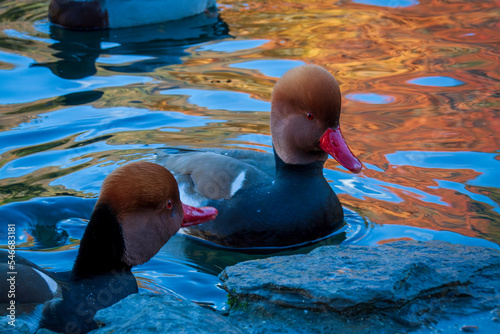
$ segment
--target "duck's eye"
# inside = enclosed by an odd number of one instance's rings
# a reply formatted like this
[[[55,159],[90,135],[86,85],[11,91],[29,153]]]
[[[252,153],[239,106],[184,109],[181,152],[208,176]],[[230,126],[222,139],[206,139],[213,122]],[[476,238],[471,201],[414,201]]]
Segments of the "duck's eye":
[[[170,200],[168,200],[167,205],[167,209],[172,209],[173,205],[173,202]]]
[[[307,113],[306,115],[309,120],[310,118],[310,120],[314,119],[314,115],[311,113]]]

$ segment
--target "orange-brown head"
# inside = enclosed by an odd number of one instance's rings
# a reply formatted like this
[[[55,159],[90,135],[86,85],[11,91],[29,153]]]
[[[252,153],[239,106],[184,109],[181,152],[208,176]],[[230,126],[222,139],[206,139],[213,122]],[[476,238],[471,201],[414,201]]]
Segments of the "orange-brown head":
[[[272,92],[271,129],[273,144],[277,154],[287,164],[306,164],[318,161],[326,161],[329,154],[345,167],[356,173],[361,170],[361,163],[352,153],[345,142],[340,131],[339,122],[341,110],[341,93],[337,81],[327,70],[315,65],[303,65],[287,71],[277,82]]]
[[[125,249],[122,261],[131,266],[141,264],[153,257],[159,250],[181,227],[195,225],[215,218],[217,210],[213,208],[193,208],[183,204],[180,199],[177,182],[171,173],[160,165],[148,162],[134,162],[120,167],[107,176],[103,183],[96,207],[100,205],[107,205],[115,215],[122,228]]]

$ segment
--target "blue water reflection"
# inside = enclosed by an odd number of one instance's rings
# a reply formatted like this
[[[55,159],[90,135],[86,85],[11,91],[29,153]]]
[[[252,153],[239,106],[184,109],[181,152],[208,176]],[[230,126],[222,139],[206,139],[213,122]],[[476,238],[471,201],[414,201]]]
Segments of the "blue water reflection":
[[[441,76],[429,76],[427,77],[423,77],[410,80],[407,82],[409,83],[417,85],[425,86],[438,87],[448,87],[459,86],[465,84],[464,82],[457,79],[451,77]]]
[[[363,164],[365,168],[374,170],[378,172],[384,172],[384,170],[372,164],[370,164],[366,162],[363,163]]]
[[[438,204],[445,206],[450,206],[441,197],[427,193],[418,189],[394,183],[387,182],[376,179],[359,176],[352,176],[341,171],[325,169],[324,172],[326,178],[334,182],[333,187],[337,193],[345,193],[359,199],[374,198],[380,200],[396,203],[402,203],[404,200],[394,192],[394,189],[400,191],[406,195],[413,197],[421,201]],[[343,167],[339,167],[339,169],[343,169]]]
[[[348,240],[343,244],[368,245],[373,246],[387,242],[387,240],[399,240],[410,239],[418,241],[425,241],[438,240],[448,242],[454,244],[459,244],[473,246],[479,246],[492,248],[500,250],[500,246],[487,240],[464,236],[457,233],[446,231],[437,231],[429,229],[412,227],[403,225],[385,225],[381,226],[374,226],[368,234],[364,234],[363,238]]]
[[[146,109],[125,107],[105,108],[97,108],[87,105],[60,109],[40,115],[29,122],[21,124],[17,127],[5,132],[0,132],[0,154],[7,151],[14,149],[62,139],[72,135],[78,135],[75,140],[80,141],[90,139],[108,134],[129,131],[138,131],[150,129],[172,129],[202,126],[217,121],[203,116],[188,115],[178,112],[153,111]]]
[[[414,6],[419,4],[419,0],[352,0],[353,2],[363,4],[371,5],[376,6],[393,8],[402,7],[407,7]]]
[[[500,178],[497,176],[500,169],[499,153],[468,152],[468,151],[449,152],[429,151],[406,151],[404,152],[396,152],[385,156],[391,165],[397,165],[401,166],[406,165],[424,168],[433,168],[450,169],[454,170],[459,169],[468,169],[481,173],[476,178],[467,181],[467,184],[500,188]]]
[[[238,141],[256,144],[264,146],[270,148],[272,153],[272,138],[270,135],[256,134],[245,134],[238,136],[236,138],[228,139],[231,141]],[[261,148],[265,149],[265,147]]]
[[[302,61],[292,60],[275,60],[270,59],[268,60],[257,60],[238,63],[229,65],[230,67],[237,68],[256,70],[265,75],[270,77],[274,77],[278,78],[282,76],[288,70],[301,65],[306,64]]]
[[[196,49],[196,51],[205,51],[220,52],[224,52],[229,53],[244,50],[257,48],[270,41],[268,40],[233,40],[231,41],[224,41],[208,44],[203,45]]]
[[[466,195],[473,200],[487,204],[492,206],[493,208],[492,210],[500,214],[500,203],[495,202],[487,196],[471,192],[467,189],[465,185],[461,183],[444,180],[435,180],[438,184],[438,186],[429,186],[430,189],[440,189],[438,188],[446,189],[450,189]]]
[[[352,93],[346,95],[346,98],[352,101],[365,103],[370,104],[387,104],[395,101],[395,98],[391,96],[378,94],[374,93]]]
[[[268,153],[272,157],[273,152],[272,141],[271,136],[259,134],[246,134],[233,138],[227,139],[227,143],[223,146],[228,146],[232,148],[237,147],[254,150],[261,151]]]
[[[30,174],[42,168],[51,167],[59,167],[59,169],[64,169],[80,165],[84,165],[93,159],[87,155],[94,155],[100,152],[105,152],[131,150],[151,150],[163,146],[162,144],[152,145],[136,144],[138,145],[110,145],[103,141],[99,141],[88,145],[84,145],[69,149],[63,150],[53,150],[36,153],[7,162],[0,170],[0,179],[19,177]],[[50,184],[58,184],[56,179]],[[73,177],[78,179],[78,175],[73,175]],[[87,183],[83,183],[88,186],[91,182]],[[70,187],[67,189],[78,189]],[[95,193],[98,193],[98,186]],[[72,174],[78,173],[74,171]]]
[[[100,88],[150,82],[152,78],[141,76],[118,75],[110,76],[95,76],[78,80],[66,80],[54,75],[48,68],[42,67],[32,67],[36,62],[32,59],[23,56],[10,54],[0,51],[0,61],[14,65],[15,67],[9,70],[0,70],[0,89],[2,93],[0,96],[0,103],[5,104],[24,103],[36,101],[41,99],[52,98],[65,94],[76,92],[88,91]],[[22,89],[18,89],[20,84],[22,84]]]
[[[79,192],[89,194],[99,194],[102,183],[107,175],[120,166],[133,161],[154,161],[154,149],[164,146],[159,144],[155,146],[143,145],[119,145],[115,146],[111,145],[106,145],[109,150],[102,150],[103,153],[108,154],[114,151],[132,150],[138,153],[127,156],[127,160],[109,161],[104,158],[96,163],[89,166],[56,178],[50,182],[49,186],[62,186],[67,189],[72,189]],[[89,150],[91,150],[96,147],[89,147]],[[95,156],[97,151],[93,151]]]
[[[6,29],[2,31],[5,35],[11,37],[25,40],[29,40],[46,43],[48,44],[52,44],[57,42],[56,40],[49,38],[42,38],[35,36],[33,36],[23,32],[17,31],[13,29]]]
[[[270,103],[266,101],[257,100],[244,93],[239,92],[206,90],[190,89],[171,89],[163,91],[159,93],[166,95],[185,95],[189,96],[187,100],[191,104],[214,110],[225,110],[241,112],[270,111]]]
[[[154,59],[154,57],[150,56],[125,55],[104,55],[102,56],[101,56],[96,59],[96,63],[112,65],[124,64],[129,63]]]

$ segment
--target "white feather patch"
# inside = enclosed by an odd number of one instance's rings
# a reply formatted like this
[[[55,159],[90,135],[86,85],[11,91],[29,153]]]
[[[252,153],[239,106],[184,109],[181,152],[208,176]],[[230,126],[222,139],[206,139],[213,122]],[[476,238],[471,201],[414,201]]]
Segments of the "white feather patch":
[[[53,295],[55,295],[57,291],[58,286],[57,282],[42,272],[36,269],[37,268],[31,268],[34,270],[45,280],[49,288]]]
[[[246,172],[244,171],[242,171],[234,180],[232,184],[231,185],[231,189],[230,196],[232,197],[238,190],[242,188],[245,178]]]
[[[188,205],[197,207],[202,205],[202,202],[199,197],[201,197],[194,194],[192,189],[189,185],[184,182],[179,182],[179,179],[178,182],[179,191],[181,202]]]

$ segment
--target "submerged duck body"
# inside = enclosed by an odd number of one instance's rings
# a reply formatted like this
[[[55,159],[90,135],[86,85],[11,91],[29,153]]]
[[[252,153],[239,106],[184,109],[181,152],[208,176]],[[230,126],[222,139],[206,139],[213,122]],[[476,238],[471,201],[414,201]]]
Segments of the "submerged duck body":
[[[215,7],[215,0],[187,0],[183,1],[169,0],[57,0],[51,0],[49,7],[49,18],[52,23],[70,29],[85,30],[115,28],[122,28],[145,25],[163,22],[178,20],[196,15],[202,13],[208,9]]]
[[[181,203],[176,181],[170,172],[159,165],[147,162],[134,162],[119,168],[110,174],[104,181],[101,192],[81,241],[79,251],[72,270],[68,272],[50,272],[21,257],[16,256],[16,284],[20,295],[16,296],[16,304],[32,304],[45,302],[39,327],[66,333],[87,332],[96,328],[96,324],[93,318],[97,310],[110,306],[129,295],[138,291],[137,283],[131,271],[132,267],[149,261],[179,228],[201,223],[214,218],[217,212],[214,208],[193,208]],[[3,272],[9,272],[5,267],[8,262],[2,260],[0,268]],[[0,259],[7,259],[9,253],[1,251]],[[3,294],[0,298],[0,304],[9,302]],[[7,281],[2,279],[0,286],[3,290]]]
[[[211,205],[220,210],[217,219],[206,224],[184,230],[187,234],[224,246],[235,248],[286,247],[316,240],[334,232],[343,225],[343,211],[340,201],[323,176],[323,166],[329,154],[353,173],[359,173],[363,165],[350,150],[343,137],[339,123],[341,104],[340,90],[334,77],[323,68],[313,65],[304,65],[288,71],[276,84],[272,94],[271,131],[274,150],[274,160],[271,155],[255,152],[244,153],[240,150],[219,152],[195,152],[179,154],[164,154],[160,152],[157,162],[170,169],[178,181],[183,200],[202,205]]]

